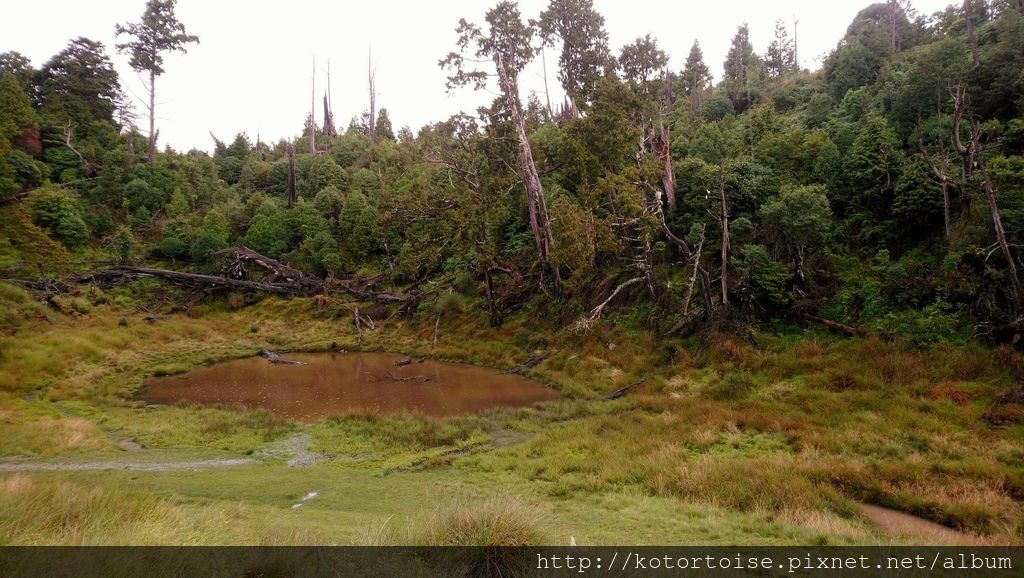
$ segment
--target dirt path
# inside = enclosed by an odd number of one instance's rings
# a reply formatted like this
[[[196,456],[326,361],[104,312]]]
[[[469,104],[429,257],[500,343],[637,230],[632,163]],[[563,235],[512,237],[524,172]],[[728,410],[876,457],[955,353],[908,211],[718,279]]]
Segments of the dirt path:
[[[43,462],[23,461],[12,461],[0,462],[0,473],[11,472],[56,471],[124,470],[160,472],[165,471],[188,470],[201,470],[232,467],[259,463],[252,459],[246,458],[219,458],[215,459],[170,461],[162,462],[122,461]]]
[[[922,518],[903,512],[865,503],[858,503],[857,506],[861,513],[888,534],[924,538],[942,544],[951,544],[961,545],[974,544],[980,542],[976,536],[970,535]]]

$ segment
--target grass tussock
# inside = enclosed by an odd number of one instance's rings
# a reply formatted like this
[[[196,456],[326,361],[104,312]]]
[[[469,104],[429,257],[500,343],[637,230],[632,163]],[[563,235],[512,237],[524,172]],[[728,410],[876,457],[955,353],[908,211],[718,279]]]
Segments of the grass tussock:
[[[380,527],[366,531],[363,542],[368,545],[462,546],[538,546],[552,543],[550,533],[545,528],[545,516],[542,511],[519,498],[507,496],[499,496],[481,500],[457,500],[439,507],[423,518],[397,528],[389,526],[390,520]]]

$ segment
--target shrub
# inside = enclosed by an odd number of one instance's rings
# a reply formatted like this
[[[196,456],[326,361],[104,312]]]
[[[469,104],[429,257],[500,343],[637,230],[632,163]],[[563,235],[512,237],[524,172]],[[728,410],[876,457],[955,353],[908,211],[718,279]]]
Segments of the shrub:
[[[88,237],[89,231],[81,212],[78,196],[72,191],[55,187],[47,187],[32,196],[31,204],[34,222],[68,247],[76,247],[82,244]]]

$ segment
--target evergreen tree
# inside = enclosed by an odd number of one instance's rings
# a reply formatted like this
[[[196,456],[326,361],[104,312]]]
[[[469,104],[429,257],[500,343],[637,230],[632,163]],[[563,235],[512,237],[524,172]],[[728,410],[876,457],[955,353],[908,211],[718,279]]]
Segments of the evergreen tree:
[[[769,78],[780,78],[789,72],[795,70],[797,66],[795,61],[794,46],[793,40],[789,38],[787,30],[782,20],[776,20],[773,41],[766,50],[765,59],[765,65]]]
[[[678,79],[679,92],[688,99],[691,113],[699,110],[703,103],[705,94],[712,81],[712,76],[709,68],[705,63],[699,42],[695,40],[691,48],[683,69]]]
[[[725,89],[737,112],[741,112],[753,104],[755,100],[755,91],[759,82],[762,66],[760,59],[754,52],[749,37],[749,26],[745,23],[738,28],[732,40],[724,65],[724,75],[723,82]]]
[[[129,53],[131,67],[138,72],[148,74],[148,109],[150,120],[148,159],[150,165],[155,164],[156,142],[155,115],[155,85],[156,77],[163,74],[163,53],[178,51],[185,53],[187,44],[200,42],[197,36],[187,34],[184,25],[177,20],[175,13],[176,0],[148,0],[144,14],[139,22],[116,26],[116,32],[118,36],[125,34],[133,38],[129,42],[117,45],[118,51]]]
[[[395,136],[393,131],[393,127],[386,108],[380,108],[376,122],[375,130],[378,140],[384,140],[395,141]]]
[[[604,28],[604,17],[593,8],[592,0],[551,0],[547,9],[541,13],[539,21],[540,35],[546,44],[554,46],[557,40],[561,42],[558,77],[572,104],[577,108],[585,109],[592,100],[597,82],[610,66],[613,60],[608,45],[608,35]]]

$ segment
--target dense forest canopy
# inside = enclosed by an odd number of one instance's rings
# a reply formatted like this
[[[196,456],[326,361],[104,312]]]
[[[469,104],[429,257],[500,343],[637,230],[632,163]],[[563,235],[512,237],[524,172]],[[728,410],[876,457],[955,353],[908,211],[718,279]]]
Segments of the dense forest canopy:
[[[549,300],[555,317],[584,331],[610,311],[663,333],[731,323],[786,323],[821,318],[848,328],[864,326],[920,344],[974,337],[1017,343],[1022,329],[1021,246],[1024,242],[1024,5],[1018,0],[969,0],[932,15],[919,14],[906,2],[893,0],[864,7],[817,72],[799,69],[796,42],[781,21],[765,49],[751,45],[748,23],[732,37],[721,81],[715,84],[696,40],[681,71],[668,68],[669,57],[648,34],[620,47],[610,46],[602,17],[588,0],[553,0],[541,14],[522,14],[514,2],[498,2],[481,21],[460,20],[449,55],[438,54],[453,91],[498,86],[493,104],[412,131],[392,126],[386,108],[377,109],[370,70],[369,108],[344,127],[323,97],[324,126],[308,111],[296,111],[295,137],[270,144],[241,133],[207,152],[159,150],[153,96],[164,71],[161,55],[197,41],[174,16],[174,0],[150,0],[140,21],[116,27],[134,68],[149,78],[146,121],[137,120],[109,57],[110,46],[77,37],[38,69],[17,52],[0,53],[0,203],[26,207],[34,224],[72,251],[122,262],[159,262],[178,269],[214,271],[210,253],[239,244],[325,279],[384,273],[395,285],[433,283],[447,291],[478,296],[492,324],[538,297]],[[518,75],[543,46],[558,54],[556,78],[567,96],[563,103],[520,94]],[[0,240],[0,266],[27,276],[16,240]]]

